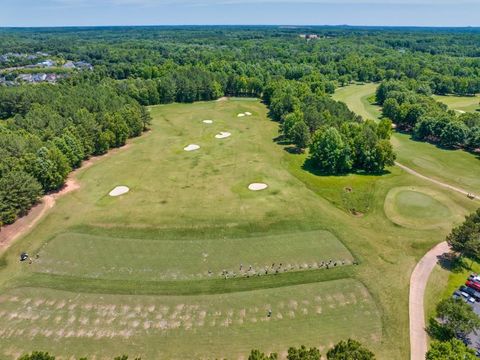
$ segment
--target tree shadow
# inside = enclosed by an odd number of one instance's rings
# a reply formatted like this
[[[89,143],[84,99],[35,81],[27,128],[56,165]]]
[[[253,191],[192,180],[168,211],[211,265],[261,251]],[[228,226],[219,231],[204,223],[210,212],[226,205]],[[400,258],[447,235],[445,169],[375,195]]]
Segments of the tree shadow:
[[[434,318],[430,317],[428,323],[426,330],[430,337],[440,341],[446,341],[450,340],[453,336],[453,334],[447,329],[438,321]]]
[[[280,135],[272,139],[272,141],[279,145],[292,145],[292,142],[286,139],[285,139],[284,135]]]
[[[345,176],[350,174],[354,174],[360,176],[378,176],[378,177],[392,173],[388,170],[384,169],[383,171],[374,173],[370,173],[363,171],[357,171],[338,173],[333,173],[327,172],[321,169],[316,165],[314,160],[311,157],[307,158],[302,166],[303,170],[312,174],[316,176],[334,176],[338,177]]]
[[[286,146],[285,148],[284,146],[284,151],[288,152],[289,154],[298,155],[303,154],[304,152],[304,150],[295,146]]]
[[[418,139],[413,136],[412,131],[401,129],[396,129],[395,132],[401,134],[408,135],[410,141],[421,143],[426,143],[434,146],[439,149],[449,151],[459,151],[459,150],[463,151],[467,153],[473,154],[476,158],[480,160],[480,153],[475,152],[474,150],[470,150],[462,147],[451,147],[445,146],[441,144],[438,142],[427,139]]]
[[[445,253],[437,257],[439,265],[444,269],[454,273],[459,273],[465,270],[471,270],[471,268],[465,260],[465,259],[459,256],[452,252],[448,253]]]

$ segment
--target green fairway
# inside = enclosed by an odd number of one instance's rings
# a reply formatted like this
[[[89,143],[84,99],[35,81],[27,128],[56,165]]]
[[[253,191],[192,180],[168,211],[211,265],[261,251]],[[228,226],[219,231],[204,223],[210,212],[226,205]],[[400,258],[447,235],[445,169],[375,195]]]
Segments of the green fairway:
[[[403,359],[408,357],[408,283],[410,271],[420,256],[446,234],[448,226],[458,221],[456,214],[473,208],[472,202],[454,193],[447,202],[440,196],[410,194],[400,196],[401,216],[413,209],[421,213],[424,196],[436,207],[429,216],[448,224],[425,231],[421,221],[415,226],[398,226],[384,213],[385,200],[391,189],[412,186],[422,188],[430,185],[394,167],[382,176],[319,176],[304,164],[306,155],[289,153],[274,141],[278,134],[278,124],[267,119],[265,106],[257,100],[232,99],[225,101],[151,107],[153,130],[134,140],[125,150],[103,158],[76,174],[80,189],[58,199],[56,205],[32,232],[12,245],[0,261],[0,357],[13,358],[24,349],[45,349],[62,356],[96,355],[100,359],[117,352],[145,358],[245,358],[252,348],[281,352],[293,345],[319,346],[324,351],[338,340],[350,337],[361,340],[374,350],[379,359]],[[131,190],[123,196],[111,197],[107,193],[120,184]],[[263,181],[269,187],[262,191],[249,191],[248,184]],[[18,253],[26,251],[33,256],[32,264],[18,262]],[[230,138],[218,139],[214,135],[222,131],[231,132]],[[190,143],[201,147],[190,153],[182,149]],[[253,115],[238,118],[236,114],[247,111]],[[213,120],[212,124],[203,123],[204,118]],[[272,318],[265,316],[271,308]]]
[[[411,176],[407,186],[392,187],[385,198],[384,209],[386,216],[394,223],[405,228],[424,230],[425,234],[438,231],[443,228],[436,236],[435,244],[445,239],[445,234],[449,232],[452,226],[462,221],[465,214],[472,211],[478,206],[474,203],[468,205],[462,200],[463,206],[459,207],[458,195],[429,183],[424,183],[422,187],[412,186],[415,181]],[[413,141],[409,135],[395,132],[391,140],[397,155],[397,161],[422,174],[435,179],[480,194],[479,160],[477,156],[461,150],[446,150],[425,142]],[[454,290],[464,283],[466,278],[471,270],[465,270],[458,272],[451,272],[437,265],[431,275],[426,289],[425,300],[425,313],[427,319],[435,314],[435,308],[440,299],[451,296]],[[373,84],[353,85],[337,90],[334,96],[335,100],[344,101],[351,109],[364,117],[378,119],[380,112],[380,108],[369,101],[375,92],[377,85]],[[452,109],[466,111],[475,111],[478,107],[479,97],[433,96],[439,101],[445,102]],[[480,271],[480,265],[474,264],[473,271]]]
[[[103,355],[124,352],[150,358],[162,356],[169,358],[240,357],[254,347],[280,352],[294,344],[317,345],[324,349],[340,339],[351,336],[379,345],[382,337],[379,306],[360,282],[354,279],[353,257],[335,226],[345,215],[314,195],[283,167],[284,154],[274,142],[278,125],[266,119],[266,108],[256,100],[232,99],[228,101],[154,107],[152,131],[137,139],[126,150],[100,160],[77,175],[81,189],[58,200],[56,206],[34,231],[11,248],[4,257],[7,264],[0,273],[0,280],[7,292],[0,305],[1,356],[11,357],[26,348],[21,336],[29,336],[29,348],[47,349],[59,355]],[[17,262],[17,253],[21,249],[35,255],[32,264]],[[109,197],[108,192],[118,185],[129,186],[130,192],[118,197]],[[247,189],[252,182],[266,182],[269,189],[256,192]],[[200,149],[188,153],[182,149],[189,144],[198,144]],[[233,134],[225,139],[214,138],[222,130]],[[247,111],[253,114],[239,119],[236,114]],[[275,311],[271,319],[265,316],[269,308]],[[213,120],[212,124],[203,123],[204,118]],[[129,346],[118,346],[128,340]]]
[[[467,190],[476,193],[480,193],[480,178],[478,175],[478,168],[480,163],[478,157],[470,153],[460,150],[452,150],[442,149],[432,144],[412,140],[409,135],[395,132],[391,140],[397,155],[397,160],[402,164],[427,176]],[[337,90],[333,97],[338,101],[342,101],[346,103],[352,111],[356,112],[366,118],[377,120],[381,113],[380,108],[369,101],[374,94],[378,85],[370,83],[363,85],[351,85]],[[447,99],[453,103],[456,100],[470,101],[470,103],[478,103],[480,100],[476,97],[459,97],[447,96],[445,97],[437,97],[437,100],[443,99]]]
[[[480,163],[478,156],[461,150],[447,150],[428,143],[415,141],[411,139],[409,135],[396,133],[392,139],[392,143],[397,154],[397,160],[401,163],[425,175],[433,178],[478,194],[480,191],[480,178],[478,174]]]
[[[459,113],[469,112],[480,111],[480,95],[472,96],[446,96],[434,95],[435,100],[439,101],[446,104],[449,108],[458,112]]]
[[[381,114],[380,108],[372,103],[371,101],[379,84],[371,83],[367,84],[356,84],[347,86],[337,89],[333,97],[335,100],[345,102],[351,110],[365,119],[377,120]]]

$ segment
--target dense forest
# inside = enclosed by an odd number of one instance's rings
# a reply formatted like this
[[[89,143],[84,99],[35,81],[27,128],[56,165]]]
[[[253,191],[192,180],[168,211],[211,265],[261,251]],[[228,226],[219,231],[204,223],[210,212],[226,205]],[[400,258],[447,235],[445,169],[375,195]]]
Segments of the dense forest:
[[[5,80],[0,90],[0,224],[8,224],[27,212],[42,194],[61,188],[69,172],[91,156],[103,154],[111,148],[122,146],[129,137],[139,136],[148,127],[150,116],[145,106],[174,102],[191,102],[229,96],[261,97],[269,108],[272,120],[279,121],[282,139],[295,145],[299,151],[309,150],[309,160],[324,173],[337,174],[352,172],[380,173],[396,159],[390,144],[391,122],[421,140],[436,142],[443,146],[460,147],[473,151],[480,147],[480,120],[477,114],[457,115],[431,98],[432,94],[466,95],[480,93],[480,32],[475,30],[384,28],[317,27],[304,28],[212,26],[208,27],[149,27],[22,29],[0,29],[0,77]],[[377,94],[377,102],[383,105],[384,119],[378,123],[364,120],[330,97],[336,88],[352,82],[382,82]],[[8,82],[23,71],[36,72],[36,68],[23,68],[34,63],[37,56],[44,60],[65,64],[76,62],[89,65],[87,71],[57,68],[41,71],[65,73],[54,83],[42,82],[30,84]],[[318,38],[308,40],[299,35],[313,32]]]

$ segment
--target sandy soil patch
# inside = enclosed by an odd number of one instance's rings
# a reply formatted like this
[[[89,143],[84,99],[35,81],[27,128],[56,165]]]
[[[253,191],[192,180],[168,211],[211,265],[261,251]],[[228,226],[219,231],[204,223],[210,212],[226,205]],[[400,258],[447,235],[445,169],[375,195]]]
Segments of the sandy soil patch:
[[[250,190],[253,191],[257,191],[264,190],[268,188],[268,185],[264,183],[253,183],[248,186],[249,191]]]
[[[220,139],[226,138],[231,136],[231,133],[229,132],[220,132],[219,134],[215,135],[215,138]]]
[[[194,151],[200,149],[200,146],[195,144],[191,144],[187,146],[184,149],[184,150],[189,152],[190,151]]]
[[[96,162],[124,150],[129,149],[132,143],[128,143],[120,148],[113,149],[104,155],[93,157],[88,160],[82,162],[82,166],[70,173],[65,184],[59,191],[44,195],[40,202],[38,204],[31,208],[28,214],[16,220],[13,224],[7,225],[2,227],[0,233],[0,253],[7,249],[16,239],[22,236],[32,229],[37,223],[55,204],[56,199],[68,193],[76,190],[80,188],[80,184],[76,181],[75,177],[78,172],[93,165]]]
[[[110,191],[109,196],[116,197],[116,196],[120,196],[129,192],[130,189],[126,186],[117,186],[112,190]]]

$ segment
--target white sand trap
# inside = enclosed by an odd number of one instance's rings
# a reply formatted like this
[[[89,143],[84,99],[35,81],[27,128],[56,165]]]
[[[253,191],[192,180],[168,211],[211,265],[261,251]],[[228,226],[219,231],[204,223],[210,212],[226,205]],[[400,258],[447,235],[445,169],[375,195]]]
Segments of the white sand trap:
[[[243,113],[241,113],[236,116],[238,117],[242,117],[247,116]]]
[[[466,112],[467,111],[460,110],[456,110],[457,112],[461,114],[465,114]]]
[[[220,139],[226,138],[231,136],[231,133],[227,132],[220,132],[219,134],[215,135],[215,138]]]
[[[249,112],[247,112],[243,113],[247,116],[251,116],[253,114]]]
[[[249,190],[254,191],[258,191],[263,190],[269,187],[268,186],[268,185],[264,183],[253,183],[248,186],[248,188]]]
[[[119,196],[125,194],[129,192],[129,188],[125,186],[117,186],[117,187],[110,191],[109,195],[113,197]]]
[[[213,120],[203,120],[203,123],[208,124],[212,124],[213,122]]]
[[[195,144],[191,144],[187,146],[183,149],[186,151],[194,151],[200,149],[200,146]]]

